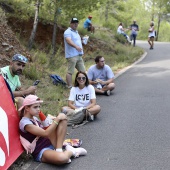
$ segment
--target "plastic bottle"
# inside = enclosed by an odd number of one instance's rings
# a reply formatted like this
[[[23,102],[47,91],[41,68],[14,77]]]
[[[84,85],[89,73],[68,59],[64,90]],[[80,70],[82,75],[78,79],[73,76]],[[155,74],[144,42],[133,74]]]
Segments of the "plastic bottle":
[[[46,116],[41,110],[39,113],[39,117],[43,126],[44,129],[47,129],[48,128],[50,124],[49,120]]]

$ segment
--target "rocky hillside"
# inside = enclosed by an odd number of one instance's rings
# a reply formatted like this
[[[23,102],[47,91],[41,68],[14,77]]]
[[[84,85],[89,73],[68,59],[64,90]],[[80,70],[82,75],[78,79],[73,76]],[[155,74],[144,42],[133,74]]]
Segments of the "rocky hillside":
[[[11,29],[7,24],[6,22],[0,22],[0,67],[4,66],[8,64],[12,56],[17,53],[20,53],[26,56],[31,59],[29,52],[27,52],[25,48],[21,45],[19,41],[16,37],[14,33]]]

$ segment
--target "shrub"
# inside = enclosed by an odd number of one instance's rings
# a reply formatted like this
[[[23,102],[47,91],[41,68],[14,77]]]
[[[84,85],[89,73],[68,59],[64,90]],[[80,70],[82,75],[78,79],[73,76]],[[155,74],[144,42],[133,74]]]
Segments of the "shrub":
[[[126,38],[121,34],[115,34],[114,38],[115,38],[117,42],[124,44],[128,43],[127,42]]]
[[[24,74],[26,78],[33,80],[36,80],[41,78],[43,73],[43,72],[39,70],[41,69],[38,69],[36,64],[32,63],[28,63],[30,64],[27,64],[27,66],[24,70]]]

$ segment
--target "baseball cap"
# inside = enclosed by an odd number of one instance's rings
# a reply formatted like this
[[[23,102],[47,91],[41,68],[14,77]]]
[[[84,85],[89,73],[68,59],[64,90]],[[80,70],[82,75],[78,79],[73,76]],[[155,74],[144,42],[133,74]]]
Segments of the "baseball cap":
[[[70,22],[71,23],[78,23],[79,22],[77,18],[72,18]]]
[[[88,18],[92,18],[92,16],[88,16]]]
[[[39,99],[41,98],[39,98],[35,95],[29,95],[27,96],[26,96],[21,107],[20,107],[18,111],[20,111],[26,106],[32,105],[33,104],[42,103],[43,101]]]
[[[12,61],[18,61],[23,63],[27,63],[28,61],[28,59],[24,56],[20,54],[16,54],[12,57]]]

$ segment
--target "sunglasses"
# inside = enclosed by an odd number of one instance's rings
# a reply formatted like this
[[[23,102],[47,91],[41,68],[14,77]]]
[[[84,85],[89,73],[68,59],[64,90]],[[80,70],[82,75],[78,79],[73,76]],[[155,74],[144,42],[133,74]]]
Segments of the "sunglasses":
[[[86,77],[77,77],[77,81],[78,79],[79,81],[82,80],[84,80],[82,81],[86,80]]]

